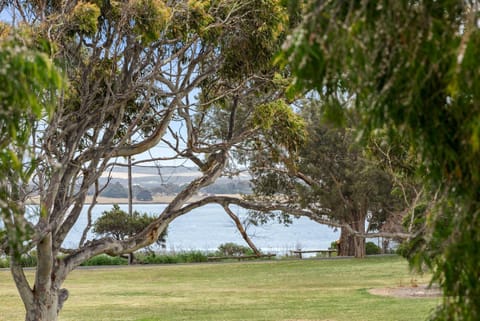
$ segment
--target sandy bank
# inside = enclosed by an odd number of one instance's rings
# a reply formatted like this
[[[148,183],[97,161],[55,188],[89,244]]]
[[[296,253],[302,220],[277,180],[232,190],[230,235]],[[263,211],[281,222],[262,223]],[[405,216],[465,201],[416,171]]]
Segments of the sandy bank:
[[[141,201],[134,199],[133,204],[167,204],[171,202],[175,197],[175,195],[154,195],[152,201]],[[128,198],[113,198],[100,196],[96,200],[98,204],[128,204]],[[31,198],[27,201],[27,204],[31,204],[38,205],[39,203],[39,198],[40,197],[36,196]],[[202,199],[206,197],[205,195],[198,195],[191,198],[189,202],[194,202]],[[217,194],[217,196],[241,197],[241,195],[237,194]],[[93,197],[88,195],[84,204],[91,204]]]

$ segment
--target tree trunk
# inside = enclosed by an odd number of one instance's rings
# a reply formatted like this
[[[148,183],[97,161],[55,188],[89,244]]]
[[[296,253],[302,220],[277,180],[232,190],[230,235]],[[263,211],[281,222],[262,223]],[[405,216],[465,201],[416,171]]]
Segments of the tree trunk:
[[[131,217],[133,213],[133,193],[132,174],[132,157],[130,156],[129,155],[127,159],[128,161],[128,213]]]
[[[346,228],[342,227],[341,230],[340,240],[338,250],[338,256],[353,256],[357,258],[361,258],[365,257],[366,253],[365,246],[365,237],[357,236]],[[365,216],[357,213],[353,213],[352,217],[355,218],[349,224],[352,229],[360,233],[365,233]]]
[[[357,258],[364,258],[366,255],[365,237],[356,235],[354,238],[354,246],[355,250],[354,255]],[[361,233],[365,233],[365,216],[361,215],[357,215],[360,216],[353,224],[353,227],[355,231],[357,231]]]
[[[53,290],[45,291],[34,293],[34,298],[33,302],[25,304],[26,314],[25,321],[54,321],[58,320],[58,316],[63,304],[68,297],[68,291],[65,289],[60,289],[59,291]]]
[[[133,196],[132,175],[132,158],[133,157],[129,156],[127,157],[128,163],[128,214],[131,218],[133,215]],[[134,256],[133,251],[132,253],[128,253],[128,265],[132,265],[134,262]]]
[[[354,256],[355,254],[355,248],[354,235],[349,232],[346,228],[342,227],[341,230],[340,238],[338,248],[338,256]]]
[[[389,239],[384,238],[382,241],[381,253],[384,254],[386,254],[388,251],[388,249],[390,241]]]
[[[128,253],[128,265],[133,265],[135,262],[135,257],[133,251],[132,253]]]
[[[354,254],[355,258],[364,258],[366,255],[365,239],[364,237],[356,236],[354,237],[354,241],[355,247],[354,245],[355,252]]]

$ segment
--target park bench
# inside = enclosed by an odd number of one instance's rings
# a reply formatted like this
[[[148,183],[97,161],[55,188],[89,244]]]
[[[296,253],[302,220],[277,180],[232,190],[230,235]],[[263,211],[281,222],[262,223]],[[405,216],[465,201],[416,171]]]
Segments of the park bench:
[[[264,254],[259,256],[255,255],[251,255],[233,256],[216,256],[208,257],[207,260],[210,261],[216,261],[232,259],[237,259],[238,261],[250,259],[267,258],[275,257],[277,255],[275,254]]]
[[[327,254],[329,258],[330,257],[332,256],[332,253],[336,253],[338,251],[335,249],[330,249],[312,250],[302,250],[298,249],[300,250],[292,250],[291,253],[301,259],[302,259],[302,254],[307,253],[316,253]]]

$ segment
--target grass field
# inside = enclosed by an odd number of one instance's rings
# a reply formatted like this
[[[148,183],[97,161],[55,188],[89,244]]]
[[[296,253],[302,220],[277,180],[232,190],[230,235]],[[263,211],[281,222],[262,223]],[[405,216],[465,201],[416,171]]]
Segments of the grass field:
[[[70,290],[70,296],[61,313],[60,320],[66,321],[123,320],[150,321],[169,320],[311,320],[348,321],[363,320],[367,321],[424,320],[440,299],[414,298],[394,298],[371,295],[366,290],[370,288],[408,286],[413,282],[426,283],[427,277],[411,276],[406,261],[398,257],[379,257],[362,260],[348,259],[324,260],[286,260],[259,262],[150,266],[143,266],[91,269],[82,269],[72,272],[65,285]],[[0,275],[0,321],[23,320],[23,308],[8,270],[1,270]]]

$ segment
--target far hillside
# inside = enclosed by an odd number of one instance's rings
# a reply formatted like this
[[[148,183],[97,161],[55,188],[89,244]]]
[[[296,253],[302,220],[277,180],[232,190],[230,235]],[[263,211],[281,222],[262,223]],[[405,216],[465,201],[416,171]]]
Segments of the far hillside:
[[[146,201],[150,200],[155,195],[174,195],[181,191],[184,186],[201,174],[196,169],[182,166],[176,167],[163,167],[159,170],[156,166],[134,166],[132,169],[132,176],[133,194],[135,199]],[[126,167],[117,167],[110,172],[105,172],[100,181],[101,186],[109,182],[107,187],[102,191],[101,195],[106,197],[119,198],[124,198],[128,197],[128,173]],[[212,185],[204,188],[201,192],[207,194],[249,194],[252,192],[249,180],[249,176],[245,175],[232,178],[221,178]],[[92,194],[93,190],[89,192]]]

